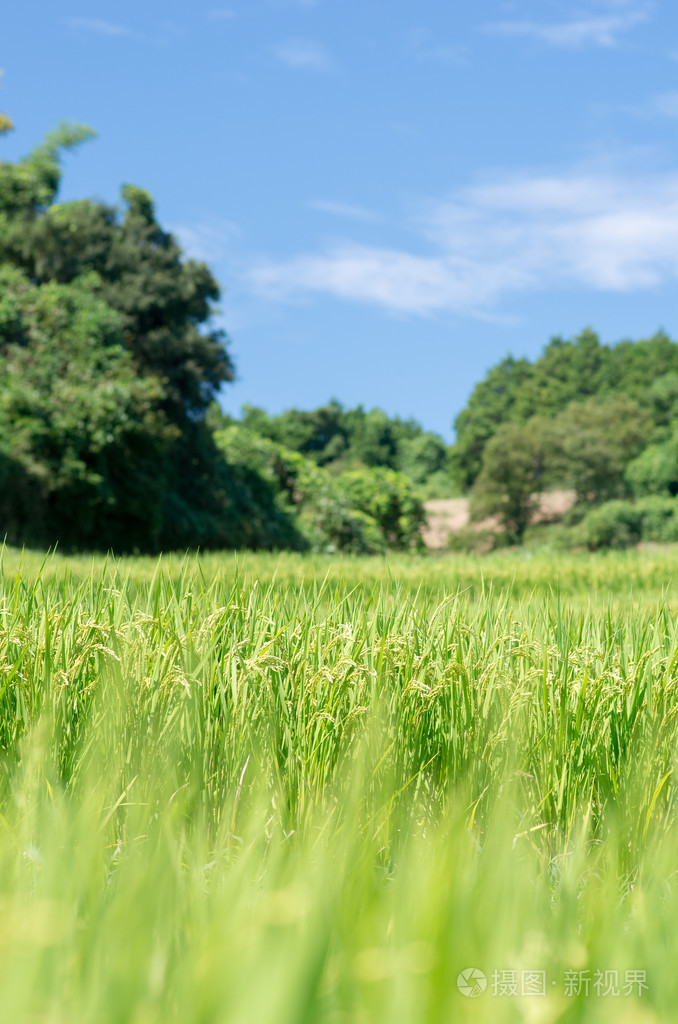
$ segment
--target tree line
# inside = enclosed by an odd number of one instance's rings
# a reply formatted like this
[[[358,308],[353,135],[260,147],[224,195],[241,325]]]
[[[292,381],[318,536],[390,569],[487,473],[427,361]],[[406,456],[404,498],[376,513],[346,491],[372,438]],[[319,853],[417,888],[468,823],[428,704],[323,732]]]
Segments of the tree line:
[[[573,488],[577,503],[568,518],[577,538],[592,547],[678,537],[674,498],[678,492],[678,346],[663,332],[643,341],[604,345],[591,329],[572,340],[554,338],[535,362],[508,356],[486,374],[455,421],[456,440],[452,447],[417,423],[360,406],[348,410],[335,400],[313,411],[289,410],[277,416],[247,405],[238,418],[224,414],[215,399],[235,373],[226,334],[214,324],[220,288],[206,264],[186,258],[176,238],[159,224],[151,195],[139,187],[123,185],[117,206],[91,200],[58,203],[62,155],[93,136],[90,128],[65,124],[18,163],[0,162],[0,538],[30,546],[150,552],[186,548],[281,548],[375,552],[421,544],[425,498],[470,493],[473,517],[497,516],[504,541],[520,544],[531,521],[538,492],[556,487]],[[8,118],[0,118],[0,135],[12,128]]]
[[[240,427],[221,415],[215,400],[221,386],[234,378],[226,334],[213,325],[220,288],[205,263],[185,258],[175,237],[160,226],[151,195],[141,188],[124,184],[118,206],[91,200],[57,203],[62,154],[93,136],[89,128],[65,124],[18,163],[0,162],[0,532],[10,543],[67,548],[153,551],[191,547],[318,548],[377,551],[416,543],[425,511],[416,487],[425,465],[434,473],[446,460],[445,444],[411,422],[391,421],[380,412],[344,411],[336,403],[314,413],[289,413],[275,419],[248,407]],[[6,117],[0,121],[0,135],[13,127]]]
[[[462,482],[469,488],[473,517],[498,516],[508,542],[520,543],[531,520],[539,492],[560,487],[573,489],[576,501],[566,520],[573,529],[568,540],[593,547],[620,546],[640,540],[678,540],[675,496],[678,492],[678,346],[663,332],[638,342],[624,341],[614,346],[603,345],[593,331],[587,330],[573,340],[553,339],[534,363],[509,357],[490,370],[456,420],[458,435],[452,458]]]

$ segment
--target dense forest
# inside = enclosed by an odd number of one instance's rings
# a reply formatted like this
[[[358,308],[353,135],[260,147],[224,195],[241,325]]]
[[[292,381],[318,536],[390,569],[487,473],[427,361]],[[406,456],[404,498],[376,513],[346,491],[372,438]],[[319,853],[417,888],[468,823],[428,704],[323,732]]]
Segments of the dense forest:
[[[276,416],[246,405],[238,419],[222,413],[216,397],[235,374],[226,335],[213,324],[220,288],[206,265],[186,258],[174,236],[159,225],[151,196],[142,189],[124,184],[119,207],[92,200],[58,203],[61,155],[93,135],[87,127],[64,125],[18,163],[0,162],[0,533],[12,543],[86,550],[153,551],[183,548],[281,548],[370,552],[420,545],[426,498],[469,493],[474,518],[495,517],[495,537],[504,542],[521,543],[531,522],[538,492],[552,488],[572,488],[577,502],[568,515],[569,542],[595,547],[633,543],[639,539],[678,540],[674,498],[678,492],[678,346],[662,332],[647,340],[604,346],[590,329],[571,341],[554,338],[535,361],[507,357],[486,374],[455,421],[456,441],[452,447],[414,421],[390,417],[378,409],[345,409],[337,400],[312,411],[289,410]],[[0,135],[12,127],[6,118],[0,121]]]

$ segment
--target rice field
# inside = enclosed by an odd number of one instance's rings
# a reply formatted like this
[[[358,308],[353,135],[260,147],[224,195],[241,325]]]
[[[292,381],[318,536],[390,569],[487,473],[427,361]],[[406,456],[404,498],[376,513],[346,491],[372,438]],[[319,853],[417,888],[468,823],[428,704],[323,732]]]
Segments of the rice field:
[[[607,555],[508,552],[486,557],[308,558],[290,555],[216,555],[114,560],[3,551],[0,567],[0,1016],[13,1024],[213,1024],[254,1024],[613,1021],[628,1024],[675,1021],[678,1004],[678,839],[675,777],[678,701],[678,549]]]

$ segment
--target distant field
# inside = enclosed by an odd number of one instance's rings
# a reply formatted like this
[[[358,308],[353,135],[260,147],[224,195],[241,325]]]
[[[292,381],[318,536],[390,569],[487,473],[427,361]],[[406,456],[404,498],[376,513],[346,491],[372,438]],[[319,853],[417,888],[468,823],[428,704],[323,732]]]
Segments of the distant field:
[[[600,556],[505,552],[488,558],[421,556],[365,559],[236,554],[115,560],[3,552],[0,593],[0,1009],[11,1023],[338,1022],[565,1021],[670,1022],[678,1004],[678,830],[674,776],[678,706],[678,548]]]

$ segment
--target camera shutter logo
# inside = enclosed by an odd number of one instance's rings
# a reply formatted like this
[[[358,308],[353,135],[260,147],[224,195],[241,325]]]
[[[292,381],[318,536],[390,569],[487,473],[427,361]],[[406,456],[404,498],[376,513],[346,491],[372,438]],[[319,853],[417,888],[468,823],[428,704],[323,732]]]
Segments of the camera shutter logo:
[[[487,980],[485,975],[479,968],[468,968],[460,972],[457,979],[457,986],[460,993],[466,997],[473,998],[480,996],[485,992],[487,985]]]

